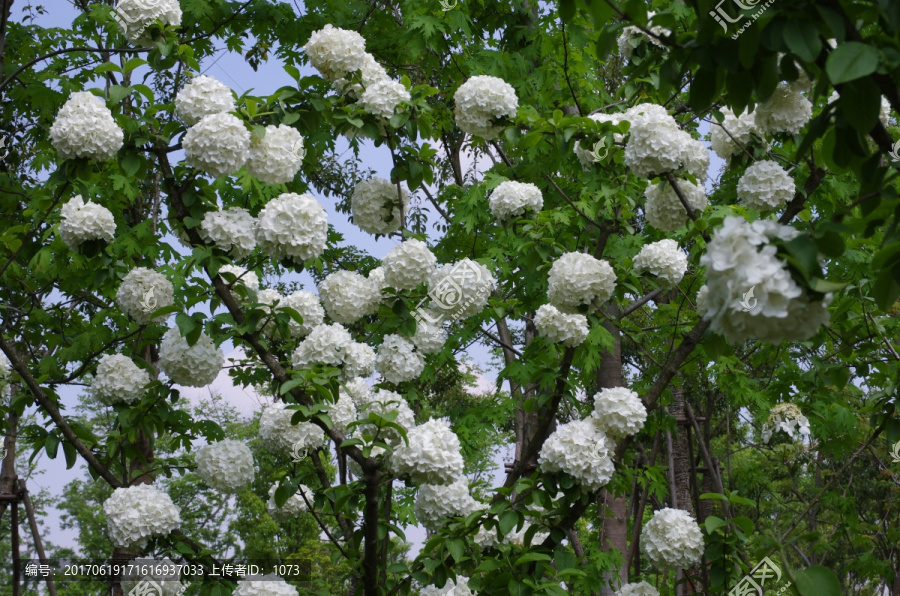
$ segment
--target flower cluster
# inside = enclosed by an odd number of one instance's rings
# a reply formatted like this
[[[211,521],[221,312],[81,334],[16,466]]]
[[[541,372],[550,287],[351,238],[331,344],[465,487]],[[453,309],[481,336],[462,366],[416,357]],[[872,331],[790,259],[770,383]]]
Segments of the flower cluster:
[[[368,394],[369,401],[358,408],[360,420],[366,420],[371,412],[382,417],[392,412],[398,412],[393,422],[407,430],[415,427],[414,414],[405,399],[396,392],[380,389]],[[367,435],[375,437],[389,444],[396,445],[402,442],[400,435],[395,429],[378,424],[367,422],[359,426],[360,436]]]
[[[163,337],[159,349],[159,367],[174,383],[185,386],[198,387],[203,387],[213,382],[221,370],[224,363],[224,355],[221,349],[217,349],[212,339],[206,333],[201,333],[199,338],[193,346],[189,346],[177,327],[169,329]]]
[[[400,290],[410,290],[425,282],[433,271],[437,263],[436,258],[424,242],[416,239],[409,239],[391,249],[382,260],[382,266],[384,271],[385,285]]]
[[[282,578],[273,574],[269,574],[256,579],[249,578],[238,581],[237,586],[231,596],[298,596],[299,593],[297,589],[289,584]]]
[[[346,392],[351,398],[358,411],[366,405],[370,400],[370,389],[364,378],[358,377],[354,377],[345,381],[343,387]]]
[[[542,193],[536,185],[528,183],[522,183],[514,181],[504,181],[494,189],[489,198],[489,204],[490,210],[495,219],[502,221],[521,215],[527,210],[540,211],[543,205]]]
[[[268,512],[272,518],[279,522],[286,522],[299,516],[308,510],[307,501],[312,504],[314,500],[314,496],[311,490],[307,486],[300,484],[296,493],[287,500],[282,507],[278,507],[275,500],[275,493],[278,487],[277,485],[273,485],[269,491],[269,499],[267,505]]]
[[[651,563],[658,567],[688,569],[702,559],[704,547],[703,535],[700,528],[692,516],[685,511],[678,509],[666,508],[656,511],[652,519],[643,526],[640,539],[641,549]]]
[[[720,109],[724,117],[722,123],[712,122],[709,135],[711,148],[719,157],[727,162],[736,154],[740,153],[752,139],[754,134],[761,135],[756,123],[756,113],[747,111],[736,117],[732,110],[726,107]]]
[[[424,371],[425,362],[424,357],[416,351],[415,346],[410,340],[395,334],[391,334],[384,337],[382,344],[378,347],[375,364],[377,369],[388,382],[397,384],[417,378]]]
[[[267,203],[258,216],[257,239],[259,247],[272,257],[279,260],[289,258],[298,263],[317,257],[324,251],[327,235],[327,215],[323,207],[309,194],[284,193]]]
[[[727,217],[708,245],[707,253],[700,260],[707,269],[707,308],[703,318],[711,320],[711,329],[735,342],[741,342],[753,338],[773,342],[784,340],[804,340],[814,335],[818,328],[829,321],[828,305],[833,297],[829,293],[821,300],[812,301],[807,292],[794,281],[785,262],[776,256],[777,248],[771,241],[777,239],[789,241],[799,233],[794,228],[771,221],[756,221],[751,223],[739,217]]]
[[[177,116],[188,126],[193,126],[205,117],[216,114],[234,111],[236,107],[231,89],[214,78],[204,75],[195,76],[175,97],[175,108]]]
[[[579,314],[567,314],[562,312],[553,305],[546,304],[539,307],[535,314],[534,323],[539,334],[551,343],[562,343],[567,347],[575,347],[584,342],[588,333],[588,325],[586,316]]]
[[[453,320],[459,320],[480,314],[487,304],[494,287],[495,281],[489,269],[477,262],[467,258],[450,265],[443,265],[434,270],[429,277],[428,283],[430,288],[429,294],[432,298],[430,308],[436,316],[431,319],[446,318]]]
[[[406,211],[409,200],[409,192],[403,187],[398,195],[397,186],[384,179],[376,177],[359,182],[354,189],[351,199],[352,222],[362,230],[372,234],[386,235],[396,231],[400,228],[403,215]]]
[[[578,483],[592,490],[596,490],[606,485],[614,474],[614,466],[611,458],[614,447],[604,434],[600,432],[591,419],[574,421],[560,425],[546,440],[540,451],[539,462],[544,472],[564,472],[575,478]]]
[[[589,171],[596,159],[592,148],[585,148],[581,141],[577,141],[573,148],[577,158],[585,171]],[[602,123],[606,121],[618,126],[624,119],[624,114],[618,113],[611,113],[607,114],[601,113],[595,113],[587,116],[592,120]],[[620,143],[624,142],[625,134],[614,133],[613,138],[615,143]]]
[[[348,347],[354,341],[348,331],[339,323],[329,325],[321,324],[316,326],[298,346],[293,353],[292,361],[294,366],[298,368],[309,368],[317,363],[335,366],[339,366],[344,363],[345,353]]]
[[[376,353],[369,345],[359,342],[352,342],[346,349],[343,360],[342,378],[367,377],[375,373],[376,362]]]
[[[365,39],[357,32],[334,27],[330,24],[326,24],[323,29],[313,32],[308,42],[303,48],[312,66],[317,69],[326,80],[334,82],[355,71],[362,69],[366,64]]]
[[[268,184],[285,184],[291,182],[300,169],[305,155],[304,141],[298,130],[283,124],[277,126],[271,125],[265,127],[265,136],[253,140],[250,145],[246,168],[249,174]]]
[[[652,226],[665,232],[673,232],[684,226],[688,219],[688,214],[672,186],[665,181],[659,184],[649,186],[645,192],[646,200],[644,207],[647,222]],[[697,213],[701,213],[709,206],[704,186],[680,179],[677,183],[688,203]]]
[[[259,290],[259,278],[253,271],[249,271],[239,266],[231,265],[222,265],[219,270],[219,274],[226,273],[232,273],[236,278],[234,285],[240,285],[256,294]],[[232,291],[232,295],[237,302],[241,302],[241,297]],[[223,276],[222,280],[228,283]]]
[[[436,532],[447,518],[467,515],[478,509],[479,503],[470,495],[468,481],[465,476],[460,476],[450,484],[444,485],[420,484],[417,491],[414,509],[416,518],[424,527]]]
[[[265,407],[262,412],[259,424],[259,437],[264,446],[277,454],[286,455],[307,452],[321,447],[326,442],[326,435],[321,428],[310,422],[300,422],[292,425],[292,418],[297,410],[288,410],[283,402],[276,402]]]
[[[341,95],[348,95],[354,98],[359,98],[364,89],[382,80],[389,79],[388,75],[383,66],[380,65],[371,54],[366,53],[363,59],[362,65],[359,69],[361,84],[354,82],[356,78],[350,75],[341,78],[333,82],[334,87]]]
[[[7,397],[11,391],[9,381],[12,371],[12,364],[4,353],[0,352],[0,397]]]
[[[666,239],[643,246],[633,262],[635,269],[647,271],[661,280],[666,285],[671,286],[679,283],[687,270],[687,258],[684,252],[680,250],[677,241],[670,239]]]
[[[253,456],[249,448],[242,442],[230,438],[200,447],[196,452],[195,459],[197,467],[196,471],[206,484],[218,491],[229,494],[236,493],[254,481],[255,473]]]
[[[381,297],[380,290],[364,276],[355,272],[343,270],[329,274],[318,286],[319,296],[326,312],[331,319],[341,324],[352,324],[364,316],[370,315],[377,311]]]
[[[163,275],[153,270],[141,267],[136,267],[129,272],[122,281],[116,296],[116,302],[123,312],[139,324],[144,325],[164,322],[169,315],[162,315],[152,320],[149,315],[157,310],[174,304],[174,288],[170,281]]]
[[[127,549],[136,549],[129,552],[142,551],[150,538],[164,536],[181,525],[180,510],[172,501],[168,494],[147,483],[133,486],[115,489],[112,494],[102,505],[107,518],[107,532],[114,545]]]
[[[634,50],[641,43],[649,42],[657,47],[665,49],[666,47],[657,37],[667,37],[672,33],[669,29],[659,26],[650,26],[649,31],[653,34],[650,35],[637,26],[625,26],[617,40],[618,50],[625,60],[630,60]],[[647,17],[649,22],[655,16],[655,12],[648,12]]]
[[[699,316],[703,318],[708,308],[708,295],[709,289],[707,285],[702,285],[698,291],[695,299],[696,305],[696,311]]]
[[[101,356],[91,387],[93,396],[99,401],[107,405],[112,405],[118,403],[133,404],[143,398],[145,387],[151,381],[148,372],[141,369],[129,358],[120,354]]]
[[[204,240],[213,242],[221,249],[228,252],[236,259],[242,259],[251,253],[256,247],[256,230],[257,222],[246,209],[234,207],[223,210],[207,212],[200,225],[200,233]]]
[[[615,596],[661,596],[658,590],[646,582],[643,581],[638,583],[630,583],[623,586],[616,592]]]
[[[417,351],[423,354],[434,354],[440,352],[443,347],[446,340],[446,335],[442,327],[424,320],[420,320],[416,322],[416,331],[411,340],[415,346]]]
[[[810,433],[810,425],[809,421],[802,413],[799,407],[793,404],[787,403],[782,403],[773,407],[770,412],[769,418],[762,428],[761,435],[764,442],[768,443],[775,432],[780,430],[785,432],[792,440],[799,440],[801,436],[809,437]]]
[[[495,77],[482,75],[472,77],[459,87],[454,95],[455,111],[455,118],[457,125],[463,132],[489,140],[496,138],[503,128],[494,122],[504,117],[513,118],[517,115],[518,99],[514,88],[503,80]]]
[[[306,291],[296,291],[282,298],[278,309],[285,308],[291,308],[299,313],[303,321],[302,325],[291,319],[288,323],[292,337],[299,338],[305,337],[316,327],[322,324],[324,317],[324,310],[316,295]]]
[[[232,114],[223,112],[205,117],[187,131],[182,140],[186,163],[214,177],[228,176],[238,171],[245,163],[249,154],[250,134],[241,120]]]
[[[789,173],[776,162],[769,160],[756,162],[748,168],[738,182],[737,189],[738,198],[746,206],[763,212],[780,208],[793,198],[796,189],[795,184]]]
[[[604,260],[599,260],[585,253],[571,252],[563,255],[552,264],[548,278],[548,298],[551,304],[563,312],[573,313],[583,306],[591,308],[592,302],[604,303],[612,297],[616,284],[616,277],[612,267]]]
[[[787,83],[781,83],[768,100],[758,105],[755,112],[757,126],[765,134],[774,134],[779,133],[798,134],[810,119],[812,115],[812,104],[799,89]]]
[[[395,449],[391,457],[391,468],[397,476],[407,476],[412,484],[449,485],[462,475],[464,462],[461,453],[461,445],[457,436],[444,421],[432,419],[410,429],[407,434],[409,444],[401,443]]]
[[[182,12],[178,0],[119,0],[116,6],[116,19],[125,37],[132,43],[142,45],[150,45],[153,40],[147,33],[147,29],[159,20],[166,26],[180,26],[182,17]]]
[[[349,428],[349,424],[357,420],[358,414],[354,399],[345,391],[341,388],[338,399],[334,404],[328,404],[327,412],[333,423],[334,430],[346,436],[350,432]]]
[[[411,99],[410,93],[402,83],[390,80],[385,78],[368,85],[358,101],[358,105],[367,112],[377,117],[388,120],[392,117],[398,105]]]
[[[669,115],[663,107],[653,104],[640,104],[629,109],[626,113],[624,119],[630,121],[629,138],[625,150],[625,163],[636,175],[649,178],[666,173],[688,173],[701,180],[705,180],[709,164],[708,150],[701,143],[679,128],[674,118]]]
[[[646,421],[647,411],[637,393],[624,387],[615,387],[613,388],[605,388],[594,395],[594,408],[591,415],[592,421],[597,428],[608,436],[612,437],[633,435],[640,431]]]
[[[98,204],[89,202],[85,203],[79,194],[65,204],[61,208],[62,221],[59,227],[59,234],[65,244],[72,250],[76,250],[81,243],[88,240],[104,240],[109,243],[114,237],[116,226],[113,214],[106,208]]]
[[[102,162],[111,159],[122,146],[124,141],[124,133],[118,126],[111,112],[102,100],[91,93],[86,91],[72,93],[60,110],[49,132],[51,143],[62,159],[84,158]]]
[[[451,579],[447,579],[443,586],[439,588],[435,586],[424,586],[419,592],[420,596],[471,596],[473,593],[468,586],[468,578],[464,576],[457,576],[456,581]]]

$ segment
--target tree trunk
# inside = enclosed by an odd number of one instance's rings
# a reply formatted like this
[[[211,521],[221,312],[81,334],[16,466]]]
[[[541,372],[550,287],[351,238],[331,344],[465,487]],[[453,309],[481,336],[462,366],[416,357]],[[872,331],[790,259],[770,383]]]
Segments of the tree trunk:
[[[691,471],[692,467],[690,443],[689,423],[685,408],[685,402],[683,389],[673,387],[673,401],[669,408],[669,412],[676,419],[677,427],[672,437],[673,453],[672,452],[674,487],[674,495],[675,507],[689,513],[697,519],[697,513],[694,509],[693,502],[691,495],[692,475]],[[682,580],[686,571],[693,579],[676,587],[676,596],[680,596],[703,592],[703,587],[698,580],[699,574],[699,567],[695,567],[689,570],[678,570],[677,580]]]

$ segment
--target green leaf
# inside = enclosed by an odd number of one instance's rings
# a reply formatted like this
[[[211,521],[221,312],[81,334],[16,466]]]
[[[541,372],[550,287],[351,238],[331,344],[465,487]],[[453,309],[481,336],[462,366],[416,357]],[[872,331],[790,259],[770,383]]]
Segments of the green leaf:
[[[841,584],[836,574],[832,570],[822,566],[811,566],[804,570],[795,573],[796,588],[800,596],[840,596],[841,592]]]
[[[717,69],[703,69],[699,70],[694,76],[691,86],[689,96],[689,103],[694,111],[699,112],[710,106],[717,92]]]
[[[879,59],[878,50],[873,46],[858,42],[847,42],[840,45],[829,54],[826,63],[826,71],[832,84],[839,84],[858,79],[873,74],[877,68]]]
[[[900,285],[896,282],[892,273],[893,269],[884,269],[880,272],[872,289],[872,295],[875,299],[876,303],[881,310],[885,312],[889,311],[900,296]]]
[[[131,88],[118,85],[112,85],[109,89],[109,101],[115,104],[120,102],[124,97],[128,96],[131,92]]]
[[[186,338],[193,332],[197,325],[197,322],[192,317],[182,312],[176,315],[176,324],[182,336]]]
[[[726,521],[716,516],[710,516],[706,518],[704,524],[708,534],[712,534],[718,529],[727,525]]]
[[[518,525],[520,518],[520,514],[513,510],[506,510],[498,517],[499,527],[499,531],[502,536],[506,536],[508,534]]]
[[[465,548],[466,544],[464,540],[457,538],[447,540],[446,545],[448,550],[456,563],[460,563],[463,559],[465,555]]]
[[[515,562],[514,565],[518,566],[527,563],[539,561],[550,561],[551,557],[547,554],[535,552],[528,552],[519,557]]]
[[[59,443],[59,439],[56,435],[52,434],[48,434],[45,439],[44,444],[47,454],[50,459],[54,459],[57,455]]]
[[[853,128],[862,133],[867,133],[873,129],[878,121],[881,107],[881,92],[875,83],[869,78],[865,78],[845,84],[841,92],[841,98],[839,104],[840,111]]]
[[[792,20],[785,25],[783,32],[783,38],[785,43],[790,50],[799,57],[806,62],[814,62],[822,49],[822,44],[818,30],[811,22]]]

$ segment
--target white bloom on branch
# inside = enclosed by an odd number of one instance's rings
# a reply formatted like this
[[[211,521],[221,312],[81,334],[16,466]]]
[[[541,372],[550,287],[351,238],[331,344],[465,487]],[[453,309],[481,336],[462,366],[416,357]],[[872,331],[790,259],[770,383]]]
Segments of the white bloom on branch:
[[[652,36],[637,26],[628,26],[624,27],[617,40],[618,49],[620,53],[626,61],[631,59],[634,50],[639,44],[648,42],[655,46],[666,50],[666,45],[657,38],[671,35],[672,32],[668,29],[661,26],[651,26],[649,23],[655,15],[653,11],[647,13],[648,25],[644,29],[649,30]]]
[[[792,199],[796,190],[795,182],[788,172],[777,163],[771,160],[756,161],[745,172],[738,182],[737,189],[738,198],[746,206],[764,212],[780,208]]]
[[[172,501],[168,494],[147,483],[133,486],[115,489],[112,494],[103,504],[103,509],[107,519],[107,533],[114,545],[135,552],[142,551],[146,546],[149,539],[166,535],[180,526],[181,522],[179,509]]]
[[[419,484],[415,501],[414,510],[417,521],[430,530],[437,531],[448,518],[455,517],[464,517],[478,509],[480,504],[470,495],[468,479],[464,476],[460,476],[449,485]]]
[[[62,159],[85,158],[100,162],[105,162],[114,156],[122,146],[124,141],[124,133],[118,126],[111,112],[102,99],[89,92],[73,92],[60,110],[49,131],[50,141]]]
[[[256,220],[246,209],[234,207],[223,210],[206,212],[200,226],[200,234],[206,242],[212,242],[219,248],[229,253],[234,259],[242,259],[251,253],[256,247]]]
[[[638,583],[630,583],[623,586],[616,592],[615,596],[661,596],[658,590],[646,582],[643,581]]]
[[[501,118],[515,118],[518,106],[518,100],[514,87],[497,77],[480,75],[472,77],[462,84],[454,94],[454,112],[457,125],[463,132],[492,141],[504,128],[495,124]]]
[[[322,324],[325,312],[319,300],[319,297],[310,292],[302,291],[296,291],[282,298],[278,311],[282,308],[291,308],[299,313],[303,321],[302,325],[298,323],[292,318],[289,322],[289,326],[292,337],[299,338],[305,337],[317,326]]]
[[[282,578],[274,574],[269,574],[256,579],[250,578],[239,580],[232,596],[298,596],[298,589],[289,584]]]
[[[284,193],[268,202],[258,215],[257,241],[260,248],[273,258],[280,260],[289,258],[298,263],[320,256],[325,248],[327,236],[327,215],[323,207],[309,194]]]
[[[354,189],[351,199],[352,222],[362,230],[372,234],[387,235],[400,229],[403,215],[406,211],[409,201],[409,192],[402,186],[399,195],[397,186],[382,178],[375,177],[358,182]]]
[[[630,122],[629,136],[625,150],[625,163],[638,176],[649,178],[668,173],[688,173],[701,180],[705,180],[709,164],[708,152],[701,142],[694,139],[686,132],[679,128],[675,119],[666,112],[664,107],[653,104],[640,104],[629,109],[625,114],[624,119]]]
[[[172,283],[163,275],[153,270],[141,267],[136,267],[129,272],[122,281],[116,295],[116,302],[123,312],[129,316],[139,324],[144,325],[164,322],[169,315],[161,315],[153,320],[148,316],[157,310],[174,304],[174,289]]]
[[[397,412],[393,422],[408,431],[415,426],[414,414],[405,399],[396,392],[380,389],[369,394],[369,401],[358,408],[360,420],[367,420],[369,414],[373,413],[384,418],[390,413]],[[359,436],[368,435],[374,437],[378,440],[394,445],[402,442],[399,432],[395,429],[379,424],[367,422],[358,426]]]
[[[368,377],[375,373],[377,356],[373,348],[367,344],[354,341],[347,346],[343,358],[342,378]]]
[[[589,146],[586,148],[583,141],[576,141],[573,149],[576,156],[585,171],[589,171],[596,161],[594,148]],[[620,124],[624,119],[625,114],[617,113],[594,113],[587,117],[598,122],[609,122],[615,125]],[[619,143],[623,143],[626,135],[619,133],[614,133],[613,138],[614,142]]]
[[[212,339],[202,332],[194,346],[189,346],[186,339],[181,334],[177,327],[171,329],[163,336],[159,351],[159,369],[168,376],[176,384],[193,387],[203,387],[213,382],[221,370],[224,363],[224,355],[221,349],[217,349]]]
[[[292,360],[294,368],[309,368],[318,363],[338,367],[343,363],[346,350],[353,340],[349,332],[339,323],[329,325],[323,324],[314,327],[307,337],[298,345],[293,354]]]
[[[124,36],[133,44],[144,45],[150,45],[153,41],[152,37],[148,35],[147,29],[160,20],[164,26],[181,26],[182,11],[178,0],[119,0],[116,6],[116,19]]]
[[[12,364],[4,353],[0,352],[0,397],[6,397],[12,392],[9,383],[12,372]]]
[[[573,313],[583,306],[587,306],[589,310],[593,310],[593,303],[603,304],[611,298],[615,290],[616,276],[609,263],[584,253],[572,252],[563,255],[552,264],[548,278],[548,298],[551,304],[563,312]]]
[[[808,438],[810,435],[810,422],[802,413],[799,407],[793,404],[787,403],[782,403],[773,407],[770,411],[770,415],[763,427],[761,432],[761,436],[764,442],[768,443],[775,432],[779,431],[783,431],[793,440],[799,440],[804,436]]]
[[[679,247],[677,241],[670,239],[665,239],[644,246],[634,260],[633,265],[636,270],[644,270],[657,277],[664,286],[672,286],[679,283],[687,270],[687,256]]]
[[[326,24],[323,29],[313,32],[308,42],[303,48],[312,66],[318,70],[324,79],[334,82],[345,77],[350,73],[359,70],[368,65],[367,54],[365,50],[365,39],[357,32],[334,27],[330,24]]]
[[[121,354],[105,355],[100,358],[91,387],[92,395],[99,401],[107,405],[112,405],[118,403],[132,404],[141,400],[145,392],[146,386],[150,381],[150,376],[148,372],[140,368],[129,358]]]
[[[567,347],[575,347],[583,343],[587,336],[589,330],[586,316],[579,314],[565,314],[552,305],[546,304],[539,307],[534,316],[534,323],[539,334],[551,343],[562,343]]]
[[[540,211],[543,205],[542,191],[535,185],[530,183],[522,183],[514,181],[506,181],[501,183],[494,189],[489,197],[489,205],[492,215],[499,221],[507,220],[513,217],[523,215],[526,210]]]
[[[77,250],[81,243],[90,240],[104,240],[110,243],[114,237],[116,226],[113,214],[106,208],[98,204],[89,202],[85,203],[80,195],[77,195],[61,207],[62,220],[59,226],[59,234],[64,243],[72,250]]]
[[[242,442],[230,438],[199,447],[194,458],[197,466],[196,471],[203,481],[212,488],[223,493],[230,494],[238,492],[254,481],[255,471],[253,456],[249,448]]]
[[[377,62],[372,54],[366,53],[359,71],[359,78],[353,73],[348,73],[347,76],[340,78],[333,82],[333,86],[336,91],[343,95],[348,95],[354,98],[358,98],[363,93],[364,89],[378,82],[389,78],[387,73],[382,65]]]
[[[446,334],[444,330],[440,325],[431,323],[424,320],[416,321],[416,331],[411,340],[415,346],[417,351],[423,354],[435,354],[441,351],[446,341]]]
[[[340,389],[338,400],[334,403],[329,403],[326,411],[332,420],[334,430],[345,436],[349,434],[349,424],[356,421],[358,417],[358,413],[353,399],[344,389]]]
[[[654,516],[644,526],[641,532],[641,550],[652,564],[661,568],[674,568],[687,569],[701,561],[704,549],[703,535],[699,526],[690,514],[680,509],[665,508],[655,512]]]
[[[704,317],[708,307],[708,297],[709,289],[707,285],[702,285],[698,291],[695,299],[696,305],[696,312],[700,317]]]
[[[318,286],[319,296],[325,311],[332,320],[344,324],[352,324],[363,317],[373,314],[377,311],[381,298],[380,289],[361,274],[351,271],[342,270],[329,274]]]
[[[409,91],[402,83],[386,79],[381,79],[367,86],[357,104],[367,112],[377,117],[388,120],[394,115],[396,109],[401,103],[410,101],[411,97]]]
[[[390,467],[397,476],[408,477],[412,484],[449,485],[463,474],[464,464],[461,453],[461,445],[458,437],[448,426],[446,422],[436,419],[431,419],[410,429],[407,435],[409,444],[401,443],[395,448],[390,461]]]
[[[344,388],[349,396],[351,397],[357,409],[358,410],[370,401],[370,389],[364,378],[360,377],[354,377],[344,381]]]
[[[762,136],[756,124],[756,113],[747,111],[736,117],[731,109],[724,107],[720,109],[724,117],[723,122],[712,121],[710,125],[709,139],[712,150],[722,159],[728,162],[734,155],[739,154],[743,151],[742,147],[746,147],[752,140],[754,134]]]
[[[425,243],[416,239],[409,239],[391,249],[382,260],[386,286],[401,290],[410,290],[426,282],[429,276],[434,270],[437,262],[436,258]]]
[[[292,496],[280,507],[277,506],[275,499],[275,493],[278,487],[277,483],[271,487],[269,491],[269,499],[267,504],[267,508],[270,516],[278,522],[285,522],[298,517],[309,510],[308,501],[311,506],[314,501],[314,495],[308,487],[302,484],[298,485],[298,491]],[[296,594],[296,590],[292,593]]]
[[[458,575],[455,582],[451,579],[447,579],[444,585],[439,588],[431,585],[422,587],[419,592],[419,596],[471,596],[473,593],[468,586],[469,577]]]
[[[195,77],[178,92],[175,99],[175,107],[176,115],[188,126],[193,126],[205,117],[210,115],[234,111],[236,107],[231,89],[214,78],[206,75],[200,75]]]
[[[384,271],[382,267],[376,267],[369,272],[367,279],[378,288],[379,294],[383,290],[385,286],[384,277]]]
[[[794,135],[799,133],[811,118],[812,114],[812,104],[798,89],[787,83],[780,83],[768,100],[758,105],[755,112],[757,125],[764,134],[786,133]]]
[[[606,435],[598,430],[591,419],[585,419],[562,424],[548,437],[541,449],[538,462],[544,472],[565,472],[574,478],[581,485],[591,490],[598,490],[608,483],[614,472],[612,458],[614,445],[607,439]]]
[[[644,209],[648,224],[664,232],[675,232],[687,223],[689,219],[687,212],[672,185],[665,180],[659,184],[649,186],[645,192],[646,199]],[[708,207],[708,201],[704,186],[683,179],[676,182],[687,202],[698,215]]]
[[[220,113],[206,116],[188,130],[182,138],[182,145],[185,152],[185,160],[187,164],[216,178],[234,174],[246,163],[249,153],[250,133],[240,119],[229,113]]]
[[[254,138],[251,142],[246,167],[247,173],[268,184],[286,184],[292,181],[301,167],[305,154],[304,141],[298,130],[283,124],[277,126],[271,125],[265,127],[265,134],[262,139]]]
[[[377,348],[376,363],[376,368],[388,382],[397,384],[418,378],[424,369],[425,363],[424,357],[415,350],[415,345],[408,339],[395,334],[391,334],[384,337],[382,344]]]
[[[467,258],[455,263],[438,267],[430,275],[428,281],[429,286],[430,308],[437,316],[453,320],[463,319],[480,314],[486,306],[496,281],[488,268],[477,262]]]
[[[640,431],[647,419],[647,411],[637,393],[625,387],[615,387],[613,388],[605,388],[594,395],[594,408],[591,414],[592,421],[599,430],[610,437],[628,436],[633,435]]]
[[[292,424],[292,419],[298,410],[286,409],[285,402],[276,402],[265,407],[262,412],[259,424],[259,437],[262,444],[276,454],[287,455],[313,451],[323,446],[327,439],[325,432],[318,426],[311,422],[300,422]]]

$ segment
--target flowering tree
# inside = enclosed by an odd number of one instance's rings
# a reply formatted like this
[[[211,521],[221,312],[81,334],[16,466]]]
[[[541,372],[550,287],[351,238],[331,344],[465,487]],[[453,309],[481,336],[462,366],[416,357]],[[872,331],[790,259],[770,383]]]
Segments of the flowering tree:
[[[0,261],[6,448],[0,493],[16,494],[15,452],[26,448],[83,463],[111,492],[102,505],[114,565],[148,555],[210,565],[224,553],[189,532],[165,478],[188,473],[222,496],[254,493],[277,524],[310,515],[343,566],[347,593],[680,594],[751,590],[757,563],[770,554],[797,594],[863,593],[890,580],[900,594],[895,510],[880,505],[897,479],[882,461],[887,443],[900,437],[895,401],[897,264],[894,146],[888,130],[900,106],[895,35],[900,16],[888,3],[817,2],[763,7],[752,13],[703,2],[436,3],[310,2],[303,8],[261,0],[213,5],[177,0],[122,0],[117,7],[76,3],[81,12],[68,29],[42,29],[29,6],[16,21],[5,2],[0,32],[0,91],[11,152],[4,161]],[[206,387],[225,366],[223,343],[247,356],[228,371],[235,382],[271,393],[253,441],[179,405],[179,387]],[[267,96],[241,95],[200,72],[218,43],[241,52],[254,67],[276,55],[296,83]],[[489,345],[500,364],[492,405],[458,408],[467,345]],[[192,578],[203,594],[296,595],[295,577]],[[466,474],[510,432],[514,455],[500,487],[471,486]],[[326,199],[365,234],[389,237],[395,245],[378,261],[329,227]],[[93,428],[61,408],[59,391],[80,384],[113,421]],[[336,158],[343,143],[372,145],[391,159],[390,181]],[[400,526],[412,521],[429,528],[430,538],[414,559],[398,561]],[[868,474],[860,508],[841,500],[844,486]],[[18,428],[18,418],[32,405],[47,422]],[[115,577],[113,595],[135,590],[140,577]],[[726,167],[712,185],[709,146]],[[316,287],[297,289],[298,273],[311,275]],[[763,467],[772,478],[762,487],[753,473]],[[853,547],[822,549],[828,539]]]

